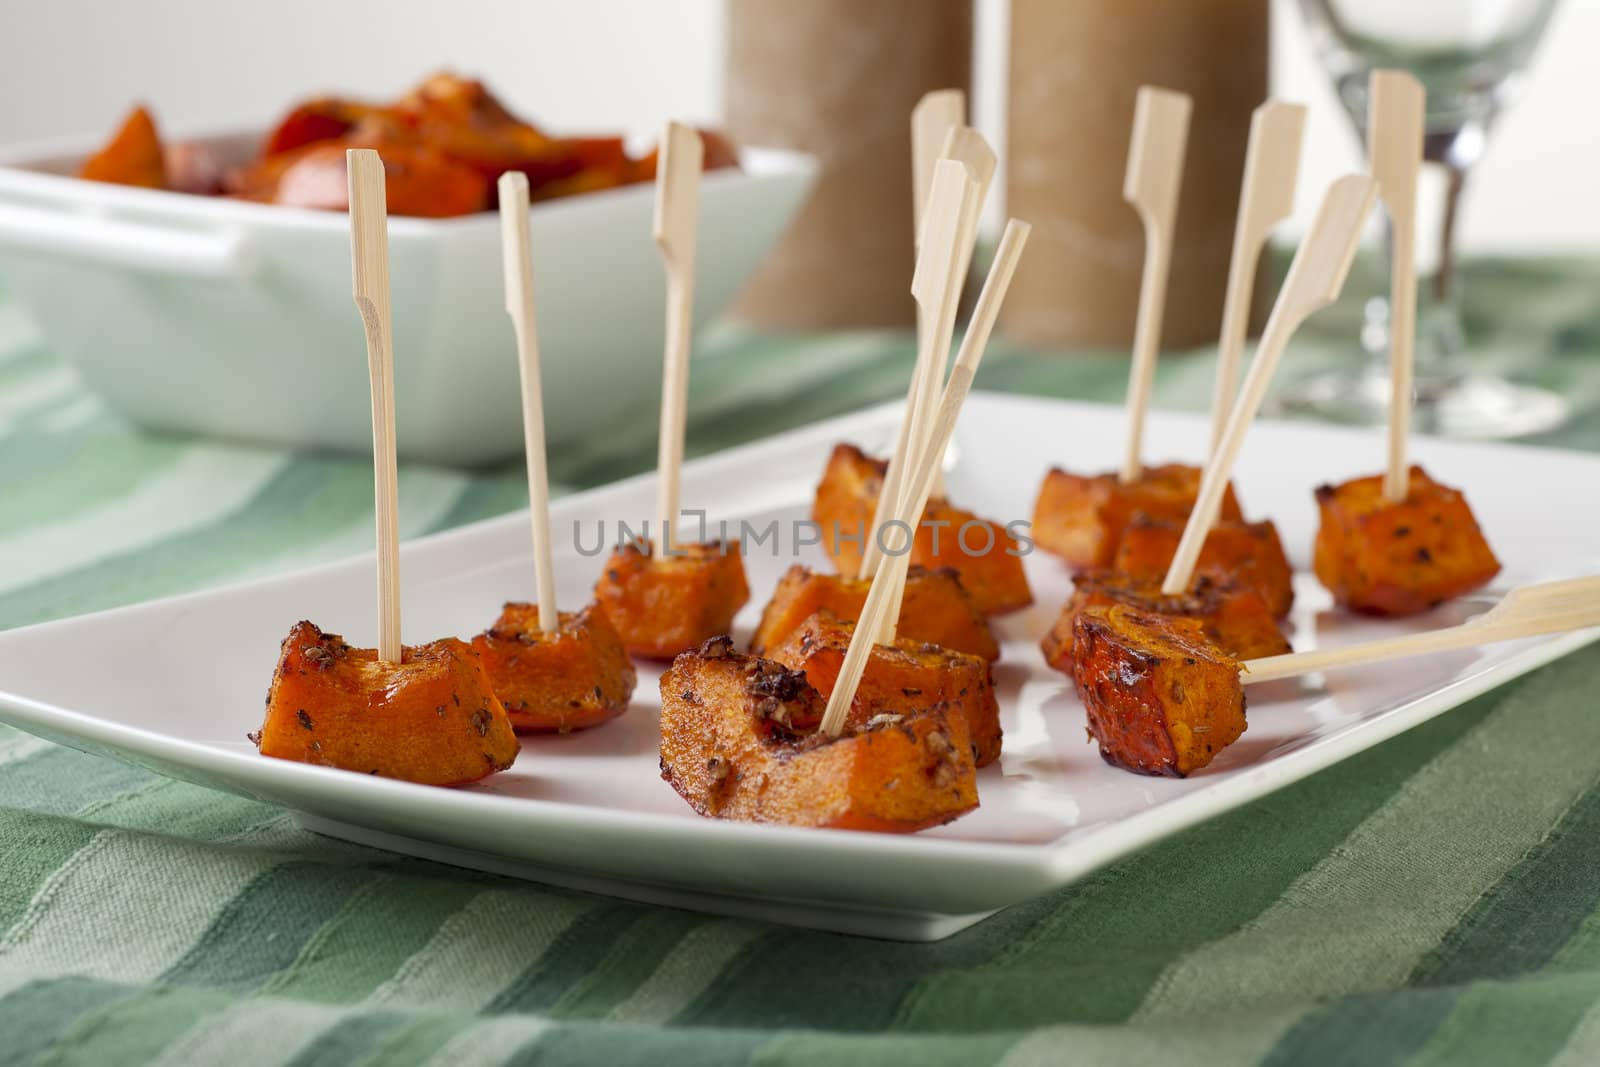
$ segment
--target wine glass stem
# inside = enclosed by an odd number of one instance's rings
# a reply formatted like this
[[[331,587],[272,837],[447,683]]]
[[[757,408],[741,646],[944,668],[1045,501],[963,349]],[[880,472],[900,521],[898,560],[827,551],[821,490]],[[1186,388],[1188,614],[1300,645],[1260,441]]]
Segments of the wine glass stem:
[[[1455,237],[1459,206],[1465,180],[1465,169],[1445,163],[1446,183],[1444,194],[1443,213],[1439,236],[1439,258],[1433,286],[1433,296],[1436,303],[1453,305],[1453,289],[1455,266]]]

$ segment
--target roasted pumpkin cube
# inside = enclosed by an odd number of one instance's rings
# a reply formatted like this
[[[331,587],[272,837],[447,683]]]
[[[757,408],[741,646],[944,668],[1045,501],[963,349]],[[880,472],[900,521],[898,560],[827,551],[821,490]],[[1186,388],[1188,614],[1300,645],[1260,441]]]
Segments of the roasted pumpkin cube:
[[[1209,532],[1198,556],[1195,573],[1213,577],[1218,583],[1232,582],[1255,591],[1276,618],[1287,617],[1293,603],[1293,572],[1275,524],[1270,520],[1251,522],[1221,519]],[[1149,516],[1141,512],[1135,515],[1124,532],[1111,569],[1135,581],[1159,584],[1164,578],[1184,532],[1185,520]]]
[[[342,638],[303,621],[294,626],[282,645],[261,729],[249,736],[263,755],[431,785],[451,786],[472,782],[509,767],[519,752],[511,723],[469,645],[452,637],[403,649],[401,663],[380,662],[376,650],[350,647]]]
[[[1136,513],[1180,521],[1186,520],[1195,503],[1203,473],[1200,468],[1176,463],[1144,468],[1138,480],[1124,484],[1117,473],[1084,476],[1053,467],[1046,475],[1036,501],[1030,536],[1042,548],[1058,556],[1075,569],[1102,568],[1111,565],[1126,528]],[[1242,518],[1231,482],[1225,492],[1218,517],[1223,520]]]
[[[636,682],[636,672],[619,635],[602,609],[592,603],[577,613],[560,612],[557,633],[547,635],[540,629],[537,604],[508,602],[492,627],[471,641],[513,726],[519,732],[567,732],[597,725],[627,711]]]
[[[109,142],[82,164],[78,177],[90,180],[156,189],[167,188],[163,146],[153,119],[146,108],[139,106],[130,112]]]
[[[979,611],[986,616],[1015,611],[1033,602],[1024,571],[1020,543],[1006,528],[953,505],[941,498],[932,498],[926,506],[914,536],[910,563],[930,569],[947,568],[954,570]],[[818,525],[823,546],[839,574],[858,576],[887,464],[867,456],[853,445],[841,444],[834,448],[817,489],[813,507],[813,521]]]
[[[596,600],[614,625],[631,655],[667,660],[715,636],[729,633],[734,616],[749,599],[749,590],[738,545],[717,542],[673,546],[670,553],[655,557],[648,547],[629,542],[620,547],[609,560],[595,589]]]
[[[1419,613],[1487,584],[1502,568],[1461,492],[1432,480],[1420,466],[1410,467],[1407,497],[1398,503],[1384,497],[1381,474],[1315,490],[1321,518],[1314,549],[1314,571],[1341,606],[1354,611],[1382,616],[1401,616]]]
[[[1201,626],[1208,639],[1233,656],[1242,660],[1290,652],[1291,647],[1269,609],[1254,590],[1201,575],[1194,583],[1189,593],[1171,596],[1160,593],[1160,579],[1140,583],[1113,572],[1092,572],[1076,576],[1074,593],[1040,646],[1050,667],[1071,674],[1077,653],[1074,647],[1077,616],[1089,608],[1122,604],[1143,612],[1189,618]]]
[[[770,661],[738,654],[725,636],[679,656],[661,678],[660,761],[662,777],[700,814],[711,817],[812,827],[906,833],[946,823],[978,807],[975,773],[964,723],[939,708],[896,714],[879,712],[868,718],[857,701],[841,735],[835,739],[816,730],[827,702],[802,674]]]
[[[871,650],[855,696],[855,703],[866,706],[867,715],[896,714],[927,707],[944,706],[951,716],[965,721],[976,766],[987,766],[1001,756],[1002,736],[999,707],[988,663],[983,658],[899,636],[893,646],[878,644]],[[804,672],[809,683],[826,698],[832,697],[855,628],[854,623],[842,621],[825,609],[808,619],[768,654],[771,659],[791,669]]]
[[[1087,608],[1075,620],[1077,655],[1073,677],[1088,717],[1088,728],[1107,762],[1139,773],[1183,777],[1203,767],[1244,732],[1246,702],[1237,661],[1213,645],[1197,620],[1180,616],[1154,614],[1120,604]]]
[[[953,570],[912,567],[908,573],[897,624],[900,636],[994,661],[999,658],[999,648],[984,616],[979,613]],[[751,651],[759,656],[780,644],[815,612],[825,609],[846,622],[858,619],[871,587],[871,580],[817,572],[798,564],[791,567],[780,580],[766,608],[751,643]]]

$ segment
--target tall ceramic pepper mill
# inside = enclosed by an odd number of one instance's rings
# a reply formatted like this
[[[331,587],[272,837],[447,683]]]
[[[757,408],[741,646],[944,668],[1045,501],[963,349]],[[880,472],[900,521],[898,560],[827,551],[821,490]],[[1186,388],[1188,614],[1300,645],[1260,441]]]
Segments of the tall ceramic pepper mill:
[[[972,39],[972,0],[728,0],[726,126],[736,142],[797,149],[817,155],[821,169],[811,197],[733,309],[734,316],[769,328],[792,329],[913,325],[914,305],[908,290],[913,263],[909,119],[913,106],[928,90],[969,87]]]
[[[1194,98],[1165,315],[1163,345],[1170,348],[1216,343],[1252,110],[1268,96],[1268,0],[1123,0],[1113,3],[1012,0],[1007,153],[1007,212],[1034,224],[1028,257],[1019,267],[999,324],[1013,340],[1048,347],[1095,345],[1130,346],[1133,336],[1145,246],[1140,218],[1121,196],[1136,94],[1144,83],[1180,91]],[[1257,322],[1267,301],[1256,300]]]

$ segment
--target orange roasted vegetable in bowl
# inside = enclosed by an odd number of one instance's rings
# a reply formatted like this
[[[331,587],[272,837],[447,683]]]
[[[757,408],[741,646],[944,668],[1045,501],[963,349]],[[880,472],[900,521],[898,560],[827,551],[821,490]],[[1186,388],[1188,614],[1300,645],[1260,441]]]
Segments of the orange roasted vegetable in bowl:
[[[1501,568],[1462,493],[1432,480],[1420,466],[1411,466],[1406,499],[1392,503],[1384,497],[1382,475],[1356,479],[1337,486],[1321,486],[1315,491],[1321,519],[1314,550],[1314,572],[1340,605],[1354,611],[1383,616],[1401,616],[1419,613],[1487,584]]]
[[[1117,473],[1082,475],[1054,467],[1047,473],[1036,500],[1030,536],[1042,548],[1058,556],[1076,570],[1110,566],[1127,527],[1138,512],[1157,519],[1186,520],[1194,504],[1203,472],[1200,468],[1178,464],[1145,467],[1137,480],[1124,484]],[[1224,493],[1219,520],[1238,520],[1242,516],[1231,482]]]
[[[749,589],[738,544],[718,542],[672,546],[669,553],[654,556],[649,547],[630,542],[619,547],[610,557],[595,588],[596,601],[610,619],[631,655],[667,660],[717,635],[728,633],[734,616],[749,599]]]
[[[975,773],[964,723],[940,708],[905,713],[877,712],[867,718],[856,703],[840,737],[832,738],[817,731],[827,702],[801,672],[734,651],[731,639],[721,636],[677,657],[661,680],[660,761],[662,776],[701,816],[808,827],[908,833],[946,823],[978,807]]]
[[[343,155],[350,148],[375,148],[385,161],[390,215],[441,218],[473,214],[495,206],[495,181],[508,170],[527,174],[533,200],[544,200],[653,180],[656,153],[633,157],[621,136],[557,136],[515,115],[481,81],[442,71],[429,76],[392,103],[378,103],[321,95],[295,104],[262,139],[253,159],[223,162],[201,155],[197,142],[163,146],[149,112],[136,107],[106,146],[85,163],[79,176],[93,180],[325,210],[345,211]],[[738,151],[719,134],[703,130],[706,169],[738,166]]]
[[[1160,592],[1160,579],[1140,582],[1112,572],[1091,572],[1075,577],[1074,593],[1040,645],[1048,665],[1070,675],[1078,652],[1074,647],[1077,617],[1086,610],[1120,604],[1148,614],[1188,618],[1200,626],[1207,639],[1229,654],[1241,660],[1286,653],[1292,650],[1270,610],[1253,589],[1203,575],[1194,581],[1188,593],[1169,596]]]
[[[1074,680],[1087,714],[1089,731],[1107,762],[1143,774],[1183,777],[1209,764],[1215,755],[1242,735],[1246,727],[1245,702],[1239,662],[1214,646],[1196,619],[1147,612],[1122,604],[1088,607],[1076,618]]]
[[[316,142],[334,140],[344,136],[364,120],[382,113],[382,109],[369,104],[335,97],[322,97],[305,101],[293,107],[268,134],[262,143],[260,156],[271,157]]]
[[[913,567],[908,572],[897,624],[900,636],[992,660],[999,659],[999,647],[985,617],[976,609],[954,570]],[[858,619],[871,587],[871,580],[813,571],[796,563],[780,579],[756,629],[750,650],[758,656],[779,645],[817,611],[827,610],[846,622]]]
[[[108,143],[83,163],[78,176],[90,180],[156,189],[167,188],[167,179],[163,145],[152,117],[145,107],[137,106],[129,114]]]
[[[1220,583],[1232,583],[1254,590],[1276,618],[1286,618],[1293,604],[1293,570],[1273,521],[1247,522],[1240,520],[1222,520],[1215,524],[1204,540],[1194,573],[1208,575]],[[1140,512],[1133,517],[1123,533],[1111,570],[1136,582],[1160,583],[1165,577],[1182,536],[1185,524],[1183,520],[1153,517]]]
[[[1033,602],[1023,567],[1021,543],[1005,528],[937,497],[929,500],[914,535],[910,563],[929,569],[954,569],[978,610],[987,617],[1019,610]],[[858,575],[887,464],[867,456],[853,445],[841,444],[834,448],[815,493],[812,516],[820,531],[822,544],[840,575]]]
[[[518,754],[518,743],[509,720],[471,647],[453,637],[404,649],[400,663],[382,663],[373,649],[355,648],[304,620],[294,626],[282,644],[261,729],[250,736],[262,755],[431,785],[452,786],[472,782],[509,767]]]
[[[576,613],[560,612],[557,632],[546,635],[539,626],[538,606],[530,603],[509,602],[492,627],[472,640],[472,647],[517,732],[566,732],[598,725],[627,711],[636,683],[636,672],[618,633],[603,610],[593,603]]]
[[[983,768],[1000,757],[1002,742],[1000,712],[988,662],[979,657],[899,636],[892,646],[877,644],[871,650],[853,701],[868,716],[938,707],[965,723],[975,764]],[[826,700],[834,691],[855,627],[824,610],[809,618],[769,653],[769,658],[791,669],[801,671]]]
[[[312,144],[294,155],[276,175],[267,177],[259,196],[281,205],[323,210],[348,211],[348,185],[346,171],[346,150],[357,147],[369,147],[379,152],[384,165],[387,204],[393,215],[445,218],[482,211],[489,202],[490,184],[478,172],[427,146],[358,136],[333,142]]]

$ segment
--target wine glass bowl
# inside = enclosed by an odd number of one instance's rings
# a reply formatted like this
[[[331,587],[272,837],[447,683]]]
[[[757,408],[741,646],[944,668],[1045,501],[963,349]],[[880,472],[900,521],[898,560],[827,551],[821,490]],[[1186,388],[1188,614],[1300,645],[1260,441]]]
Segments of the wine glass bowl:
[[[1551,429],[1567,418],[1568,404],[1549,390],[1508,381],[1473,367],[1471,339],[1463,329],[1455,271],[1455,237],[1462,192],[1471,168],[1483,155],[1493,123],[1516,93],[1558,0],[1300,0],[1300,7],[1317,55],[1358,132],[1365,134],[1370,74],[1377,69],[1402,69],[1414,74],[1427,92],[1423,160],[1440,168],[1445,178],[1437,220],[1419,236],[1419,290],[1415,366],[1416,401],[1414,422],[1418,427],[1459,437],[1515,437]],[[1377,422],[1388,417],[1388,300],[1376,295],[1365,302],[1360,342],[1369,357],[1360,373],[1325,374],[1302,384],[1283,399],[1287,405],[1350,421]]]

